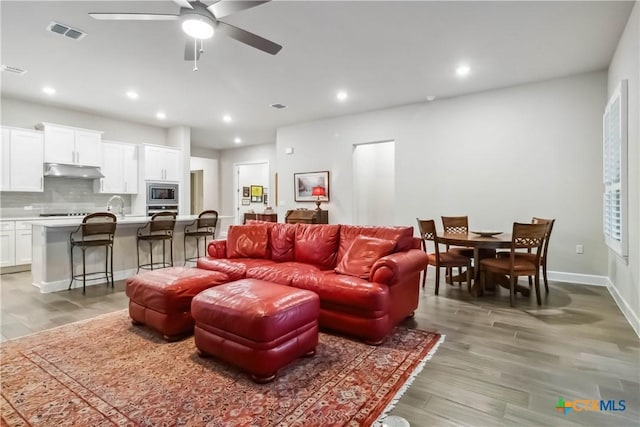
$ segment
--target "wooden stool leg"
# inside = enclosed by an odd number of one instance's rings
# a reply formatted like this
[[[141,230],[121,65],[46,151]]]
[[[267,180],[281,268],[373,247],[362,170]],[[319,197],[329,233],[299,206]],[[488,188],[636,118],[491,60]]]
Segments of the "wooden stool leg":
[[[83,294],[85,294],[86,288],[86,268],[85,259],[86,247],[83,246],[82,249],[82,253],[83,277]]]
[[[74,278],[74,274],[73,255],[73,247],[74,249],[73,243],[70,247],[70,261],[71,279],[68,288],[68,290],[70,290],[73,283]]]

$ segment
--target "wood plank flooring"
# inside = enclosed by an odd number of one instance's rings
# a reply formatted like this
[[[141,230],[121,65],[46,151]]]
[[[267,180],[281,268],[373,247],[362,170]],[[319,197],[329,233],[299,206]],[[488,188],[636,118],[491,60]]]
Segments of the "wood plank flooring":
[[[640,426],[640,341],[605,288],[551,282],[549,295],[543,298],[543,307],[537,308],[534,295],[527,298],[518,295],[515,308],[510,308],[507,290],[479,298],[470,297],[464,287],[441,284],[439,297],[434,295],[433,281],[428,278],[426,289],[421,292],[420,306],[414,318],[407,321],[405,325],[446,334],[446,339],[418,376],[391,413],[405,418],[414,426]],[[115,290],[102,285],[88,287],[86,296],[78,289],[42,295],[31,284],[30,272],[0,275],[0,332],[2,341],[128,307],[123,282],[116,282]],[[570,412],[565,415],[555,409],[559,396],[568,401],[577,399],[626,401],[626,410],[614,412]]]

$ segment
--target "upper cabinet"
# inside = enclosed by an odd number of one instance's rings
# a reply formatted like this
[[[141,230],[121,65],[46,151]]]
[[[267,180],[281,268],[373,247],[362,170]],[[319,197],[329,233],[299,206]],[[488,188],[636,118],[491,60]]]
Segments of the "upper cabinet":
[[[4,191],[43,192],[43,132],[21,129],[7,128],[3,127],[0,151],[0,162],[2,169],[0,176],[0,190]]]
[[[44,162],[49,163],[56,163],[87,166],[101,166],[101,152],[102,132],[98,131],[78,128],[48,123],[43,123],[38,127],[44,129]]]
[[[145,180],[156,181],[163,181],[180,182],[180,151],[172,148],[148,145],[145,145]]]
[[[112,141],[103,141],[102,146],[102,161],[101,170],[105,177],[94,181],[95,185],[94,191],[99,193],[120,194],[138,194],[138,147],[134,144],[123,143]]]

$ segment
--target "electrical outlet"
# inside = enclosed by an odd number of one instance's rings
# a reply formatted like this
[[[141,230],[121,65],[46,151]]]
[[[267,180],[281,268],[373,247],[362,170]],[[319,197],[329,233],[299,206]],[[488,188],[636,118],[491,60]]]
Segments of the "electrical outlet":
[[[583,254],[584,252],[584,250],[583,245],[579,244],[577,244],[576,247],[576,254]]]

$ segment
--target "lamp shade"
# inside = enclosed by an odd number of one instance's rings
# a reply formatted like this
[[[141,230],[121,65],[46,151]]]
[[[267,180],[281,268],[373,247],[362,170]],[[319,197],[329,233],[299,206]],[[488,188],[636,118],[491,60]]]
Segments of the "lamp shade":
[[[322,186],[316,186],[312,188],[312,196],[314,196],[321,197],[326,196],[325,188]]]

